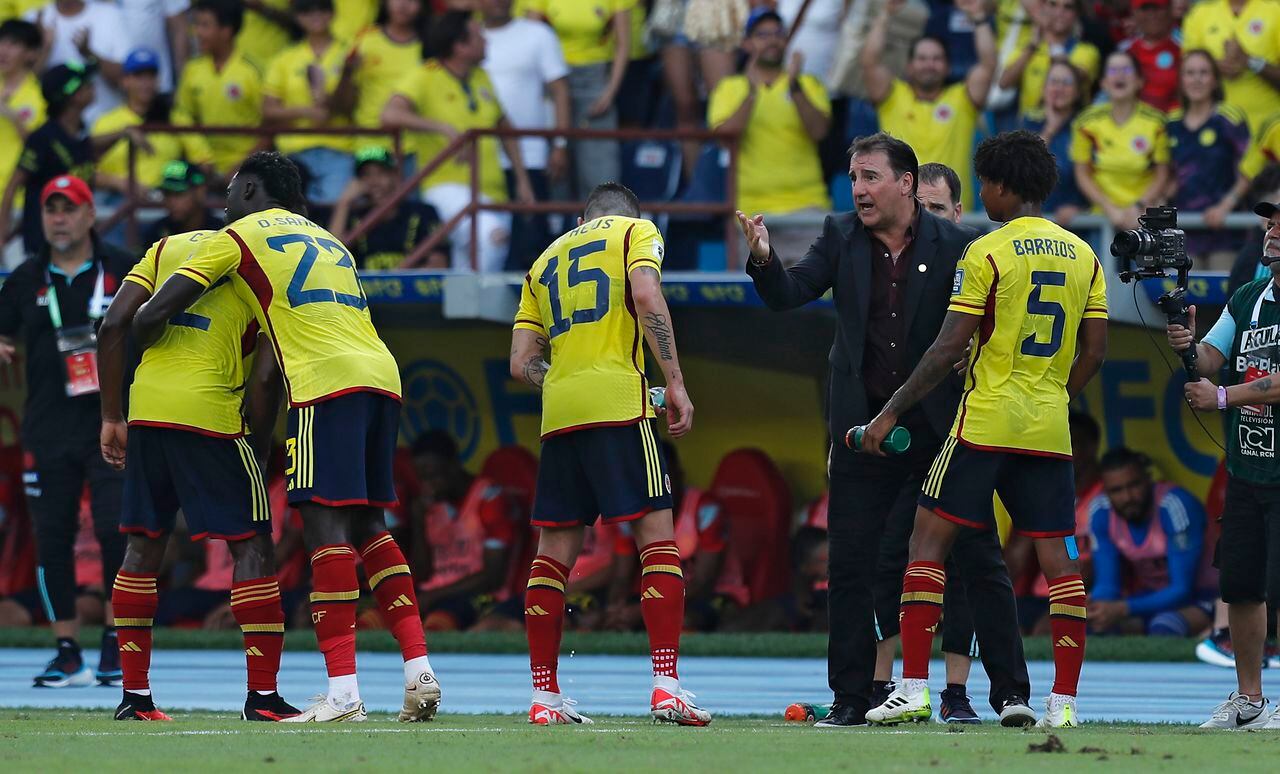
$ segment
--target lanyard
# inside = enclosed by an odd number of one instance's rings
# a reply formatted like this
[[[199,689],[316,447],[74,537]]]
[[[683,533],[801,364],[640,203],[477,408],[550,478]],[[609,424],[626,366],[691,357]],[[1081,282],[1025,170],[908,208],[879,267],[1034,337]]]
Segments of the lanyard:
[[[1250,323],[1250,329],[1256,329],[1258,326],[1261,308],[1264,300],[1270,300],[1275,303],[1274,287],[1274,283],[1269,285],[1259,296],[1254,306]],[[1268,295],[1270,295],[1271,299],[1267,299]]]
[[[46,271],[48,307],[50,318],[55,330],[60,330],[62,326],[62,317],[56,289],[50,272]],[[104,274],[100,266],[96,278],[94,292],[90,301],[88,313],[91,320],[96,320],[102,316],[104,297]],[[68,277],[68,286],[75,279]]]

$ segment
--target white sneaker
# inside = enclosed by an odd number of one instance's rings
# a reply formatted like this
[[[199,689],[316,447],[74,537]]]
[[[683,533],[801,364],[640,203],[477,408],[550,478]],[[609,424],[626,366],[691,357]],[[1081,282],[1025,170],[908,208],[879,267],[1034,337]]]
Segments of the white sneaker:
[[[651,695],[651,716],[659,721],[688,726],[708,726],[712,719],[710,713],[698,707],[694,702],[695,694],[680,687],[678,681],[672,678],[656,677]]]
[[[577,702],[570,698],[561,694],[546,691],[534,690],[529,715],[529,723],[539,725],[581,724],[586,725],[593,724],[593,720],[577,712],[574,708]]]
[[[429,721],[433,719],[440,705],[442,694],[440,686],[434,675],[429,672],[421,672],[413,683],[406,685],[405,690],[403,705],[398,717],[399,722],[418,722]]]
[[[921,679],[904,679],[883,704],[869,710],[866,714],[866,718],[869,723],[881,725],[895,725],[905,722],[921,722],[928,721],[932,715],[930,696],[926,681]]]
[[[1051,693],[1046,699],[1046,713],[1036,725],[1042,728],[1073,728],[1079,726],[1076,705],[1076,697],[1053,693]]]
[[[1268,709],[1268,703],[1264,696],[1261,705],[1251,703],[1247,696],[1233,691],[1226,700],[1215,709],[1209,720],[1202,724],[1199,728],[1214,729],[1256,729],[1265,727],[1273,718]]]
[[[297,716],[282,719],[280,722],[289,723],[322,722],[364,722],[367,718],[367,713],[363,702],[358,701],[341,708],[335,707],[323,696],[313,697],[313,704]]]
[[[1280,710],[1272,712],[1267,722],[1260,727],[1262,730],[1280,730]]]

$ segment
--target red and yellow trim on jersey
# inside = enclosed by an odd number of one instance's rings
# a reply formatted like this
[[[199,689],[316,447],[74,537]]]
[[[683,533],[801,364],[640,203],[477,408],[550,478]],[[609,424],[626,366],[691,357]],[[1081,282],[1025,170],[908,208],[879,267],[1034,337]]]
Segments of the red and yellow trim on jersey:
[[[284,366],[284,359],[269,311],[274,294],[270,281],[250,248],[234,229],[227,228],[226,232],[237,244],[241,253],[241,259],[237,267],[237,273],[250,289],[257,300],[267,326],[267,333],[275,353],[290,405],[293,405],[293,393],[292,386]]]
[[[986,258],[992,268],[993,276],[986,300],[978,333],[978,340],[973,357],[968,369],[969,386],[964,392],[961,399],[960,410],[956,433],[957,438],[963,440],[963,431],[968,405],[968,399],[977,387],[976,367],[982,354],[984,345],[990,340],[995,328],[996,296],[1000,278],[999,268],[992,255],[987,254]]]

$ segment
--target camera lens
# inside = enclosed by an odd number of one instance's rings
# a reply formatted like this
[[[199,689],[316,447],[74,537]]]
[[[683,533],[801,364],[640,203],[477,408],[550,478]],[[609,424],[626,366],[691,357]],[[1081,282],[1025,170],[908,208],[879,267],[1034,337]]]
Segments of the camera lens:
[[[1132,256],[1140,253],[1145,234],[1136,230],[1128,230],[1116,233],[1111,246],[1111,252],[1113,256],[1119,257]]]

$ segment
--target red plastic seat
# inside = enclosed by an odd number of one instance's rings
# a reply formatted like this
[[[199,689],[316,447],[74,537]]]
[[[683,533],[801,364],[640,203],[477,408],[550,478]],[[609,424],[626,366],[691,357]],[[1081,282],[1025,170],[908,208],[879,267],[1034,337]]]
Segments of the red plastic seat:
[[[789,524],[792,505],[789,488],[776,466],[764,452],[756,449],[738,449],[726,455],[715,472],[710,489],[722,505],[728,520],[728,562],[738,564],[752,603],[785,594],[789,586]]]
[[[537,532],[528,522],[532,508],[537,478],[538,463],[536,457],[524,447],[513,445],[496,449],[485,460],[480,471],[481,476],[502,486],[510,499],[521,510],[517,517],[517,524],[523,525],[522,539],[511,551],[505,588],[508,595],[522,597],[528,580],[529,569],[537,547]]]

